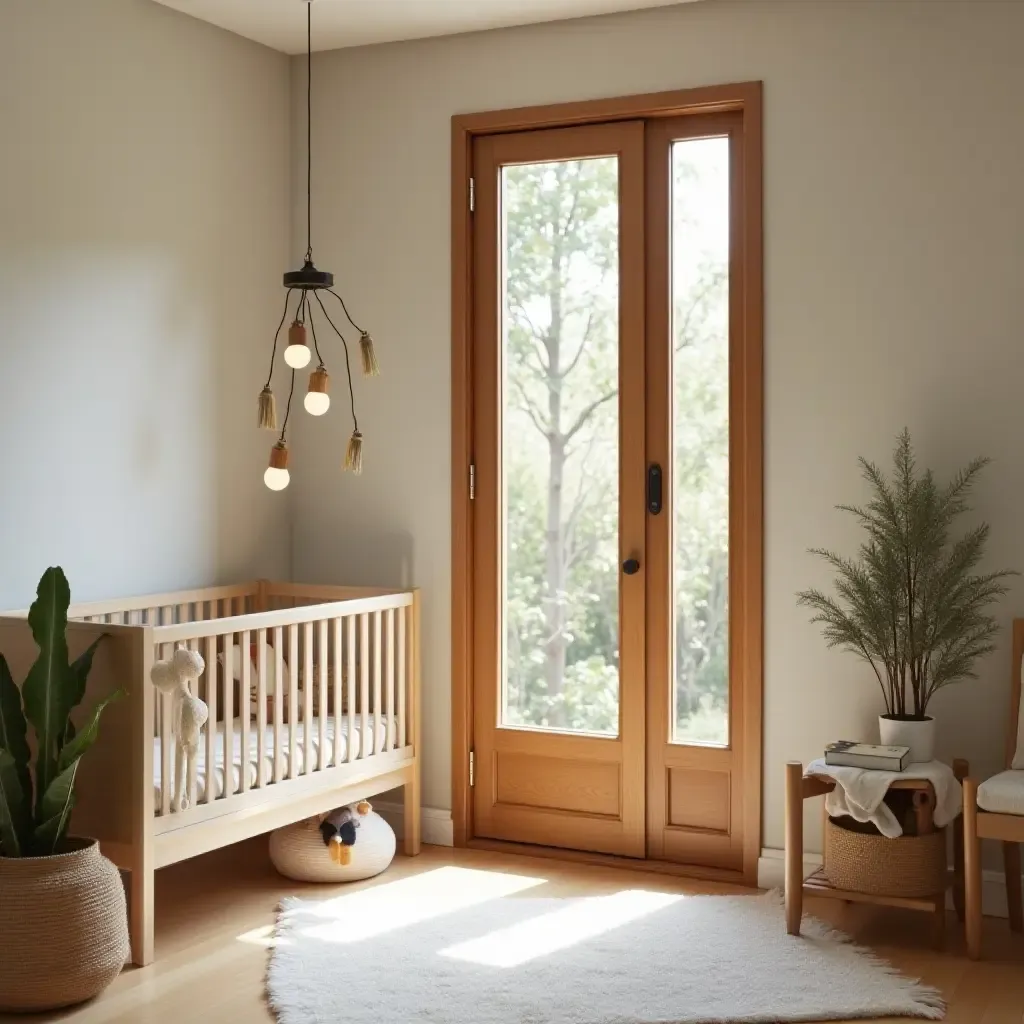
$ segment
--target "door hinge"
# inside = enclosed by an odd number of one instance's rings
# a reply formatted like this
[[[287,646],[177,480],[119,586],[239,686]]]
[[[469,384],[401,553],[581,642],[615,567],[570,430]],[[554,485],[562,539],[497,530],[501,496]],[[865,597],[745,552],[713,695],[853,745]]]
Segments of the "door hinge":
[[[469,181],[468,197],[469,205],[469,210],[471,213],[475,211],[475,179],[470,176]]]
[[[475,755],[472,750],[469,754],[469,784],[471,788],[475,785]]]
[[[469,496],[470,500],[475,500],[475,464],[471,463],[469,467]]]

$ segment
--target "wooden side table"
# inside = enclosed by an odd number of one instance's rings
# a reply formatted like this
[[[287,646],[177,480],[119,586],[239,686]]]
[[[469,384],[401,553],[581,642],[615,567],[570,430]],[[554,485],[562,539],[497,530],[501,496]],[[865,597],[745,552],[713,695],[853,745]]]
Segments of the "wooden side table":
[[[944,943],[946,891],[952,883],[955,907],[960,921],[964,919],[963,831],[959,817],[951,824],[954,840],[954,872],[941,891],[925,897],[884,896],[834,888],[827,880],[822,867],[805,879],[803,873],[804,834],[803,823],[803,801],[832,792],[837,783],[824,775],[805,776],[801,762],[788,762],[786,766],[785,841],[785,903],[787,930],[792,935],[800,934],[804,894],[853,902],[891,906],[928,912],[933,915],[935,943],[940,949]],[[913,791],[918,835],[934,829],[935,792],[930,782],[922,779],[899,779],[889,788]],[[968,762],[958,758],[953,764],[954,775],[961,781],[968,776]]]

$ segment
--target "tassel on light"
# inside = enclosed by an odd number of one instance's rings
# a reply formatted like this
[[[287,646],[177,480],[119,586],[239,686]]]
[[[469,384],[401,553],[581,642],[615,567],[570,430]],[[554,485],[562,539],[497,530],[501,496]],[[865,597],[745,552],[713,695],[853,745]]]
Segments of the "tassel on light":
[[[358,430],[354,430],[349,440],[346,452],[343,469],[351,472],[357,475],[361,473],[362,469],[362,453],[363,435]]]
[[[258,404],[258,427],[262,429],[277,430],[277,423],[276,402],[274,394],[268,384],[260,393]]]
[[[372,339],[368,332],[362,330],[360,340],[360,346],[362,359],[363,375],[369,377],[375,377],[380,375],[379,365],[376,357]]]

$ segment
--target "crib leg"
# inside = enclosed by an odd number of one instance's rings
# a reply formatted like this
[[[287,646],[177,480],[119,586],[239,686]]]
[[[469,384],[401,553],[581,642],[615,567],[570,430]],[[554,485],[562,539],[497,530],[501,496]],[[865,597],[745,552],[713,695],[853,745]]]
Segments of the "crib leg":
[[[140,967],[149,965],[154,960],[154,873],[151,867],[141,865],[130,872],[130,919],[129,923],[131,956],[132,963]]]
[[[404,852],[406,856],[415,856],[420,853],[421,839],[421,816],[420,767],[418,758],[410,770],[410,776],[404,787]]]

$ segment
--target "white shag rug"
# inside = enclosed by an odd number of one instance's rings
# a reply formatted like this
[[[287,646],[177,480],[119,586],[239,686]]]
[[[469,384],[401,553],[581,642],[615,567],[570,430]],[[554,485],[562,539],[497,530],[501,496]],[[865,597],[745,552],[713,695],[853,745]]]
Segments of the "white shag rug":
[[[805,916],[801,937],[787,936],[780,896],[692,896],[628,890],[610,896],[568,900],[523,897],[519,885],[489,897],[479,871],[448,868],[325,901],[289,899],[281,906],[268,973],[269,1002],[283,1024],[604,1024],[689,1024],[693,1022],[790,1022],[898,1015],[942,1019],[945,1006],[938,991],[902,976],[883,961],[816,920]],[[436,879],[432,890],[423,880],[455,871],[461,878]]]

